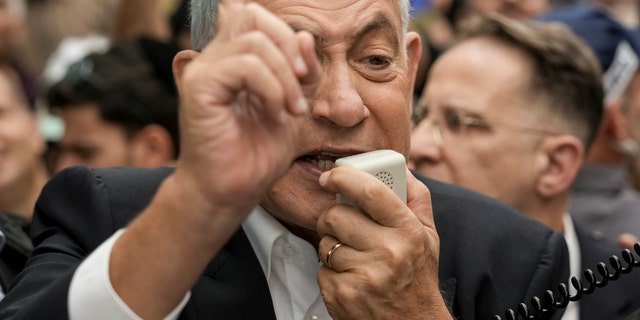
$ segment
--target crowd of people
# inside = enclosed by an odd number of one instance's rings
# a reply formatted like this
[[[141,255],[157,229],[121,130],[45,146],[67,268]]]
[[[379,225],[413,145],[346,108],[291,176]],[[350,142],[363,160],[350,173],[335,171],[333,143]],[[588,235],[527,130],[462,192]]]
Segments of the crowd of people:
[[[0,319],[395,319],[491,319],[517,309],[515,317],[571,320],[640,319],[640,271],[631,270],[640,263],[623,259],[618,267],[609,257],[624,252],[640,261],[640,173],[640,2],[633,0],[435,0],[426,2],[359,0],[337,1],[269,0],[111,0],[100,1],[0,0]],[[382,149],[394,150],[407,158],[407,201],[403,201],[377,177],[349,167],[335,167],[336,159]],[[336,203],[336,193],[348,197],[358,206]],[[566,305],[549,305],[549,293]]]

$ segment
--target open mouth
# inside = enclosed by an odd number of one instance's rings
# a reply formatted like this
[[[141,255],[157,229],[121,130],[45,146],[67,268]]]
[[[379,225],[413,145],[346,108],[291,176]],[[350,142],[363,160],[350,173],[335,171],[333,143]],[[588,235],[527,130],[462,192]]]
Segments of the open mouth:
[[[309,163],[316,167],[317,167],[323,171],[327,171],[335,168],[335,161],[340,158],[352,155],[352,153],[346,154],[340,154],[325,152],[319,152],[319,153],[304,155],[297,160]]]

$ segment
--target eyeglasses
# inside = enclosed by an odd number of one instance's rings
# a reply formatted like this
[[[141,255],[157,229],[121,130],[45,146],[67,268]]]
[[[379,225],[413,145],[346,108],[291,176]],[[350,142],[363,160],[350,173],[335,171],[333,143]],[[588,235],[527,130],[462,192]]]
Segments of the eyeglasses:
[[[541,135],[556,135],[559,133],[548,130],[536,128],[525,127],[501,123],[490,123],[479,117],[461,110],[450,109],[446,110],[443,118],[428,118],[428,113],[427,108],[416,108],[422,110],[416,110],[413,115],[413,119],[417,125],[422,121],[431,120],[431,130],[434,141],[439,147],[444,145],[444,136],[453,138],[467,136],[473,131],[488,132],[494,130],[494,126],[509,130],[525,133]]]

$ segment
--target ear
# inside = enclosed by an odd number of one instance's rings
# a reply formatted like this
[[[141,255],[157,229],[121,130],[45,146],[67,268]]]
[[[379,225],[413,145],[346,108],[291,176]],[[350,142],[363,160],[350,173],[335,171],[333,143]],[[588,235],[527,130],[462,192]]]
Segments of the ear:
[[[133,165],[140,167],[148,167],[150,168],[170,165],[174,159],[174,146],[170,134],[166,129],[159,125],[152,124],[145,127],[135,136],[133,143]]]
[[[174,77],[179,93],[181,93],[181,87],[182,76],[188,63],[192,61],[199,53],[193,50],[182,50],[174,57],[172,66],[173,70]]]
[[[570,135],[559,135],[557,136],[548,136],[541,142],[540,149],[542,153],[541,169],[536,184],[536,191],[544,198],[550,198],[569,190],[578,172],[584,161],[584,148],[582,143],[577,137]]]
[[[410,101],[413,101],[413,96],[414,88],[416,81],[416,77],[420,62],[422,51],[421,39],[418,33],[414,32],[408,32],[406,38],[406,42],[408,58],[408,74],[410,81],[410,88],[409,95]]]
[[[622,104],[620,99],[618,99],[608,104],[605,110],[605,118],[608,122],[607,130],[609,131],[609,136],[617,141],[621,141],[628,138],[628,133],[626,129],[626,121],[622,111]]]

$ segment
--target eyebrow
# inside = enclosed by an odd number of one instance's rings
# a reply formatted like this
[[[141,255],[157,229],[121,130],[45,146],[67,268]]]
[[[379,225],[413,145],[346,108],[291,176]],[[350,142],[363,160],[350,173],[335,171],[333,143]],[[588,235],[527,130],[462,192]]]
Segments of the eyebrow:
[[[391,23],[389,19],[382,14],[378,14],[355,34],[350,36],[348,40],[353,43],[371,33],[375,32],[382,31],[388,39],[392,40],[394,52],[396,54],[399,50],[399,40],[397,36],[398,31],[395,25]],[[290,24],[290,27],[296,32],[304,30],[312,34],[317,45],[320,47],[326,46],[328,42],[326,38],[315,32],[297,24]]]

